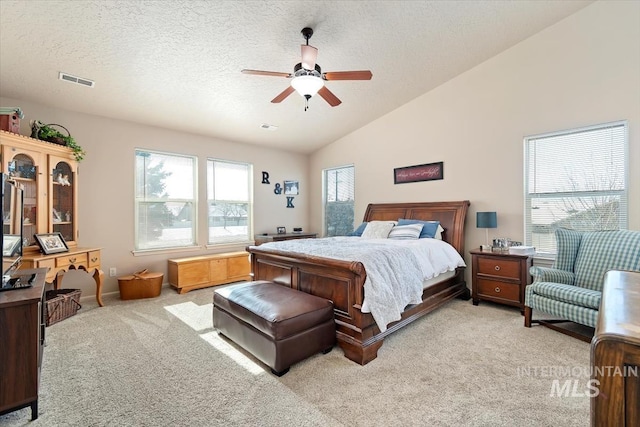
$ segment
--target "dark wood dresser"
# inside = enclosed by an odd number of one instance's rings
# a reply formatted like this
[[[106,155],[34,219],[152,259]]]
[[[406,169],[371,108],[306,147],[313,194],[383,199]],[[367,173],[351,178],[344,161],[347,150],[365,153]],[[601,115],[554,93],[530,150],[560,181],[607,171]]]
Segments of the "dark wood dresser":
[[[640,425],[640,272],[610,271],[606,273],[598,321],[591,347],[592,380],[598,381],[593,386],[598,388],[598,393],[591,397],[591,426],[635,427]]]
[[[289,240],[295,239],[316,238],[318,233],[309,233],[301,232],[299,233],[291,233],[269,234],[257,234],[254,236],[255,244],[256,246],[265,243],[269,242]]]
[[[45,277],[48,269],[19,270],[13,277],[20,276],[26,281],[32,274],[36,274],[31,287],[0,292],[0,415],[29,406],[32,412],[32,421],[38,418],[38,394],[41,364],[42,360],[45,335],[44,304]]]

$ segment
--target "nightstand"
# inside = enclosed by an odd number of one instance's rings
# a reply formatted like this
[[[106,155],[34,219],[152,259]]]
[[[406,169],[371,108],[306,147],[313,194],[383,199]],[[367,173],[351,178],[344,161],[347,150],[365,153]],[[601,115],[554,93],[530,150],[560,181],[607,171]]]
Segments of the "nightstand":
[[[291,233],[269,234],[257,234],[254,236],[255,244],[256,246],[264,243],[271,242],[289,240],[297,239],[316,238],[318,233],[307,233],[301,232],[299,233]]]
[[[532,263],[532,255],[517,255],[506,252],[484,252],[478,249],[470,251],[472,258],[472,297],[474,305],[478,305],[481,300],[519,307],[522,314],[524,311],[524,303],[525,287],[531,283],[531,277],[528,273]]]

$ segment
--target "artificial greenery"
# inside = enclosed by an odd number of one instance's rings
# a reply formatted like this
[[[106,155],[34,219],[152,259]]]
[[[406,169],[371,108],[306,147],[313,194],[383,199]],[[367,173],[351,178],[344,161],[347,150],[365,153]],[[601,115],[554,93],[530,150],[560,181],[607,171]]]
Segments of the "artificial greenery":
[[[39,139],[62,144],[72,149],[73,154],[77,162],[79,162],[83,160],[86,153],[70,134],[67,137],[51,126],[35,120],[32,125],[33,136]]]

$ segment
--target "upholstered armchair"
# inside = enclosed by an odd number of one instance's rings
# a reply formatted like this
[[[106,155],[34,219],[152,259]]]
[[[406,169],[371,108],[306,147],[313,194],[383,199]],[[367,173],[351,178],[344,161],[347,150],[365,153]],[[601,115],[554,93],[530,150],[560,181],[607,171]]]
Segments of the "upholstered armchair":
[[[596,326],[605,272],[609,270],[621,270],[640,271],[640,231],[618,230],[612,231],[582,232],[565,229],[557,229],[556,234],[558,254],[552,268],[534,266],[529,270],[534,279],[533,283],[525,289],[525,326],[530,327],[532,322],[542,322],[532,320],[532,309],[555,316],[555,321],[561,320],[570,321],[591,327]]]

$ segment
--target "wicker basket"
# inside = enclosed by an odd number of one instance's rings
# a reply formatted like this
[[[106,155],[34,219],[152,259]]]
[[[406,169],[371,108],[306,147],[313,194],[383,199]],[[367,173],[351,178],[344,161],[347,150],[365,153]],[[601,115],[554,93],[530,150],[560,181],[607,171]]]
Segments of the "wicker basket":
[[[51,290],[46,292],[45,316],[46,322],[46,326],[49,326],[63,320],[76,314],[81,307],[79,302],[81,294],[81,290],[77,289],[61,289],[57,290]]]
[[[32,132],[31,137],[36,139],[45,140],[49,142],[64,146],[66,146],[66,141],[60,137],[51,137],[44,139],[40,135],[41,128],[36,125],[32,125]],[[62,129],[67,133],[67,137],[71,136],[67,128],[61,125],[57,124],[47,124],[44,126],[53,127],[58,127]],[[62,132],[59,133],[62,134]]]
[[[122,300],[126,300],[157,297],[161,294],[161,290],[163,279],[163,273],[157,272],[149,272],[145,269],[128,276],[125,276],[118,278],[120,296]]]

